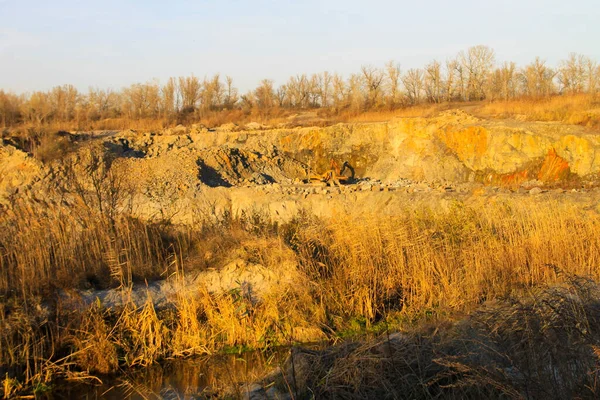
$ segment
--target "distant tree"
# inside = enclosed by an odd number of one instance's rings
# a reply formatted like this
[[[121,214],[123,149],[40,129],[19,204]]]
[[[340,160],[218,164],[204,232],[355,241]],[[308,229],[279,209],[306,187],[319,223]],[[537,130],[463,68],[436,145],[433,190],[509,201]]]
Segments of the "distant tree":
[[[321,88],[322,82],[320,74],[312,74],[309,81],[309,89],[308,87],[309,95],[309,106],[313,108],[317,108],[321,106],[322,99],[321,96]]]
[[[161,89],[161,113],[163,118],[170,118],[174,116],[178,110],[177,99],[177,83],[175,78],[171,77],[167,82]]]
[[[443,89],[444,85],[441,65],[438,61],[434,60],[429,64],[425,67],[424,74],[424,87],[426,95],[429,101],[433,103],[440,103],[443,99]]]
[[[336,112],[338,112],[349,105],[348,95],[348,91],[347,86],[342,76],[337,73],[335,73],[332,78],[332,100],[333,106]]]
[[[423,89],[423,71],[420,69],[409,69],[406,74],[402,77],[402,81],[404,85],[407,99],[409,104],[417,104],[421,101],[421,97]]]
[[[584,65],[585,69],[585,73],[587,80],[586,91],[589,93],[595,93],[599,90],[600,72],[600,67],[597,62],[589,58],[587,58]]]
[[[456,99],[462,101],[469,101],[468,93],[469,95],[469,76],[467,68],[463,65],[458,58],[451,63],[454,69],[455,83],[454,88],[455,86]]]
[[[20,97],[12,93],[8,93],[0,89],[0,126],[3,127],[11,126],[17,124],[21,118],[20,111],[22,101]]]
[[[385,75],[384,71],[381,70],[372,66],[362,66],[361,69],[362,81],[365,88],[366,95],[365,102],[365,108],[368,109],[374,108],[381,104],[383,96],[383,84]]]
[[[34,123],[40,125],[48,121],[49,117],[52,115],[53,109],[51,98],[49,94],[44,92],[37,91],[32,93],[28,100],[22,104],[22,113],[26,122]]]
[[[53,88],[50,93],[50,100],[52,104],[52,114],[54,120],[64,122],[73,120],[75,116],[75,112],[77,104],[80,99],[77,89],[72,85],[65,85],[59,86]]]
[[[362,88],[363,88],[361,76],[357,74],[352,74],[348,81],[348,105],[350,109],[353,113],[357,113],[362,111],[365,97],[365,95]]]
[[[548,96],[554,92],[554,84],[553,82],[556,72],[550,68],[546,66],[545,61],[540,59],[538,56],[534,61],[522,69],[519,75],[519,79],[521,84],[521,92],[523,95],[535,97]]]
[[[179,92],[181,99],[182,110],[184,110],[187,112],[195,110],[201,94],[202,85],[198,78],[193,75],[188,77],[179,77]]]
[[[200,94],[200,108],[203,112],[215,110],[219,109],[223,107],[223,99],[225,90],[220,80],[220,74],[215,74],[212,79],[205,79],[203,82]]]
[[[152,81],[144,84],[140,83],[131,85],[131,86],[123,90],[122,103],[122,108],[128,117],[133,119],[156,118],[160,115],[161,101],[160,87],[157,81]]]
[[[306,74],[300,74],[302,75],[291,76],[286,85],[287,89],[287,95],[289,96],[290,106],[297,108],[308,108],[310,102],[311,88],[311,84]]]
[[[328,108],[331,104],[331,97],[333,77],[329,72],[326,71],[321,74],[319,92],[321,100],[321,107]]]
[[[226,76],[225,90],[224,97],[224,107],[228,109],[232,109],[238,101],[238,91],[233,85],[233,78],[229,76]]]
[[[242,109],[246,112],[250,112],[252,108],[254,108],[256,103],[254,97],[254,93],[250,91],[240,97],[240,105]]]
[[[446,76],[444,88],[445,101],[451,101],[455,99],[457,95],[457,87],[459,80],[459,69],[458,62],[453,59],[451,60],[447,60],[445,64],[445,74]],[[459,97],[461,92],[458,89]]]
[[[469,48],[466,52],[462,51],[459,53],[458,60],[465,73],[466,71],[467,83],[466,100],[480,100],[485,98],[485,87],[495,62],[495,53],[490,47],[479,45]]]
[[[400,65],[390,60],[386,65],[387,91],[387,103],[389,108],[392,109],[396,108],[400,101],[401,94],[400,85],[401,72]]]
[[[110,89],[105,90],[96,88],[90,88],[87,95],[86,101],[84,101],[86,105],[86,119],[92,121],[113,117],[115,117],[121,114],[121,110],[120,105],[122,101],[120,98],[122,94],[114,92]]]
[[[567,59],[560,62],[558,70],[558,79],[561,85],[561,91],[567,93],[579,93],[584,92],[586,80],[586,68],[587,58],[581,54],[571,53]]]
[[[515,97],[517,92],[518,84],[516,64],[513,62],[506,62],[500,67],[495,69],[490,78],[490,83],[486,94],[486,98],[507,100]]]
[[[402,73],[399,65],[390,60],[383,69],[364,64],[356,73],[345,78],[337,73],[296,74],[275,89],[271,80],[265,79],[256,88],[241,96],[228,75],[223,82],[219,74],[199,80],[195,75],[169,79],[163,86],[156,81],[137,83],[118,91],[90,88],[88,92],[81,93],[72,85],[57,86],[46,92],[40,91],[19,96],[0,90],[0,127],[22,123],[39,125],[74,122],[73,126],[88,128],[80,123],[125,117],[132,119],[161,119],[169,123],[188,123],[222,111],[238,108],[249,114],[254,108],[262,115],[268,115],[272,109],[282,108],[293,109],[325,108],[337,113],[346,111],[353,113],[385,107],[391,109],[404,105],[418,104],[424,101],[435,103],[459,101],[508,100],[521,96],[536,97],[548,96],[558,93],[598,93],[600,89],[600,67],[597,62],[583,55],[572,53],[554,69],[539,58],[521,68],[511,61],[496,66],[494,49],[480,45],[466,49],[444,63],[435,60],[421,68],[414,68]]]
[[[290,103],[289,101],[287,85],[283,84],[284,85],[280,85],[276,91],[275,95],[277,103],[278,106],[284,108],[289,108],[290,107]]]
[[[268,79],[263,79],[258,87],[254,90],[255,103],[258,109],[264,111],[273,108],[275,104],[275,94],[273,86],[273,81]]]

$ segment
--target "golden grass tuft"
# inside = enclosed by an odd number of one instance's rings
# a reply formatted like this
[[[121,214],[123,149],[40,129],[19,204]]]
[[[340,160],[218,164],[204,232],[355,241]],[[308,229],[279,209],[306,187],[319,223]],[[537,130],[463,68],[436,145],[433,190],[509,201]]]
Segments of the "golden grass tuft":
[[[88,309],[81,317],[81,325],[74,333],[72,337],[74,344],[76,361],[79,367],[90,372],[95,372],[103,374],[111,373],[117,369],[119,364],[117,350],[115,343],[115,329],[109,325],[106,320],[107,312],[103,310],[100,304],[95,304]]]

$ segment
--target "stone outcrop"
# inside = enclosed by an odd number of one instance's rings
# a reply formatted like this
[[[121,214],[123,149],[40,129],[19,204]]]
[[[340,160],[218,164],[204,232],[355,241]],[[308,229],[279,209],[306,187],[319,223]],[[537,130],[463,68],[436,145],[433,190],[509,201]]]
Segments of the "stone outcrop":
[[[12,146],[0,146],[0,204],[7,203],[10,196],[15,194],[20,190],[27,188],[37,181],[43,176],[44,170],[43,164],[31,157],[26,153],[17,149]]]
[[[272,162],[274,152],[280,160],[288,160],[293,170],[283,174],[286,178],[299,177],[303,166],[315,172],[328,170],[331,158],[338,162],[349,161],[355,168],[358,176],[378,179],[384,182],[406,178],[414,180],[465,182],[491,173],[497,176],[510,175],[529,170],[528,179],[538,178],[539,169],[550,152],[568,163],[570,172],[576,176],[583,177],[600,172],[600,156],[596,156],[600,143],[597,135],[587,132],[581,127],[549,122],[526,122],[481,120],[457,110],[443,113],[433,118],[403,118],[384,123],[342,124],[326,127],[260,130],[231,130],[223,129],[214,131],[191,129],[182,134],[134,134],[127,132],[119,134],[132,142],[133,147],[150,157],[159,157],[176,149],[187,149],[206,161],[207,166],[225,174],[224,180],[232,185],[243,184],[255,173],[263,173],[257,164]],[[283,182],[275,176],[273,180],[259,178],[257,174],[256,183]]]
[[[594,183],[600,170],[600,142],[597,135],[582,128],[558,123],[482,120],[454,109],[432,118],[402,118],[380,123],[341,124],[325,127],[249,129],[232,125],[210,130],[202,126],[178,127],[158,132],[138,132],[130,130],[94,136],[93,142],[110,154],[111,167],[123,177],[132,193],[133,214],[146,218],[166,218],[175,222],[187,223],[229,213],[236,215],[257,208],[270,215],[287,217],[304,208],[318,210],[341,198],[340,205],[363,201],[363,192],[390,192],[376,198],[395,197],[391,192],[400,190],[406,193],[437,191],[460,192],[460,186],[475,183],[496,186],[532,188],[550,183],[557,185],[577,180]],[[7,202],[8,196],[37,182],[36,190],[44,190],[53,181],[65,179],[59,160],[46,166],[11,146],[2,146],[0,150],[0,201]],[[341,188],[326,188],[307,185],[308,176],[322,173],[330,168],[331,159],[340,164],[347,160],[356,170],[357,184]],[[85,174],[85,144],[79,151],[68,156]]]

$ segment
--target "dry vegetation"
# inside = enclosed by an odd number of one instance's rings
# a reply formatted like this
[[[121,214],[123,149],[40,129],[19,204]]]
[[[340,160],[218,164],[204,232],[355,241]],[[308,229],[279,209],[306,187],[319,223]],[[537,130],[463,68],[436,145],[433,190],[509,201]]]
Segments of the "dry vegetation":
[[[325,221],[303,214],[285,225],[272,225],[256,215],[185,227],[141,221],[128,215],[126,204],[130,194],[110,168],[111,161],[90,152],[84,168],[65,164],[63,186],[56,188],[56,200],[17,201],[0,211],[0,375],[3,397],[44,390],[58,378],[96,382],[100,376],[131,367],[144,366],[169,358],[215,353],[228,348],[267,348],[321,335],[335,341],[355,334],[410,331],[399,339],[347,344],[322,352],[298,354],[298,363],[310,366],[285,380],[285,388],[301,397],[340,398],[409,397],[413,398],[466,397],[566,398],[576,396],[597,397],[600,330],[599,295],[600,215],[565,202],[500,201],[480,207],[457,202],[445,211],[407,205],[401,216],[384,218],[378,215],[341,216]],[[159,83],[136,84],[117,93],[95,89],[84,95],[69,85],[21,97],[0,91],[0,120],[5,128],[2,138],[45,162],[62,157],[75,145],[56,130],[125,129],[157,130],[177,124],[201,123],[212,128],[230,122],[290,126],[344,122],[377,122],[399,117],[428,117],[450,108],[462,108],[477,116],[567,123],[600,128],[599,70],[596,62],[574,54],[553,70],[538,59],[521,69],[510,62],[496,67],[493,50],[477,45],[443,65],[438,62],[402,73],[394,62],[381,69],[366,67],[346,80],[327,73],[294,77],[277,89],[266,79],[256,90],[239,97],[231,79],[184,77]],[[183,289],[186,277],[210,267],[225,265],[234,256],[284,275],[283,265],[295,265],[294,285],[273,287],[256,298],[241,287],[219,294],[199,285],[193,292],[182,290],[170,308],[157,309],[150,299],[141,306],[131,299],[134,285],[166,278]],[[89,306],[77,301],[79,290],[118,289],[124,305],[110,309],[98,302]]]
[[[322,124],[351,119],[380,120],[389,115],[422,115],[451,103],[462,103],[465,108],[482,102],[493,103],[483,107],[483,113],[507,115],[519,114],[531,119],[554,120],[597,127],[597,102],[579,94],[595,96],[600,88],[600,68],[595,60],[573,53],[553,68],[539,58],[520,68],[513,62],[497,63],[493,49],[481,45],[468,48],[445,62],[433,61],[422,68],[403,70],[392,60],[383,67],[362,66],[360,71],[347,77],[334,73],[298,74],[277,87],[272,80],[263,79],[256,89],[240,95],[230,76],[224,79],[219,75],[202,79],[194,76],[171,78],[163,84],[157,81],[134,84],[119,91],[91,88],[86,94],[71,85],[58,86],[47,92],[40,91],[19,95],[0,90],[0,127],[49,127],[54,130],[78,130],[133,129],[156,130],[179,124],[199,123],[212,127],[233,122],[241,125],[253,121],[272,124],[295,123],[293,115],[299,112],[319,112]],[[595,109],[590,116],[585,113]]]
[[[452,325],[437,322],[426,327],[400,334],[385,335],[377,340],[349,343],[322,351],[295,349],[283,374],[274,375],[264,383],[275,384],[283,391],[289,390],[286,382],[294,382],[297,398],[351,399],[394,398],[428,399],[435,398],[465,399],[495,398],[536,399],[597,398],[600,388],[598,384],[599,373],[598,369],[599,289],[597,284],[589,280],[567,276],[565,285],[558,287],[545,287],[532,290],[526,295],[512,296],[481,308],[460,323]]]
[[[600,126],[600,99],[598,96],[584,95],[576,95],[552,97],[544,99],[523,99],[504,102],[492,103],[484,105],[478,110],[482,115],[494,118],[517,118],[532,121],[555,121],[570,124],[580,125],[597,130]]]
[[[213,353],[227,347],[261,347],[291,343],[297,327],[318,327],[331,338],[356,331],[406,328],[420,322],[451,320],[496,299],[515,298],[493,312],[479,311],[469,324],[493,324],[476,330],[487,341],[502,341],[497,357],[509,360],[516,349],[503,340],[525,341],[523,352],[529,357],[528,346],[543,346],[537,335],[546,332],[543,324],[550,324],[556,335],[569,336],[563,346],[575,351],[572,332],[583,332],[585,353],[592,356],[596,340],[595,303],[585,300],[581,311],[553,298],[540,306],[514,297],[539,287],[564,282],[564,276],[580,275],[598,279],[600,216],[563,203],[518,203],[510,201],[476,209],[457,203],[448,211],[440,211],[417,207],[407,208],[403,217],[387,218],[364,216],[360,221],[348,216],[325,221],[304,216],[284,226],[272,226],[254,219],[224,221],[209,227],[182,230],[163,225],[150,225],[122,216],[112,218],[82,204],[68,213],[51,207],[41,216],[35,209],[19,206],[2,216],[0,233],[1,265],[0,354],[6,396],[22,385],[35,388],[60,376],[75,379],[92,379],[93,374],[112,372],[120,368],[147,365],[168,357]],[[215,295],[200,286],[195,293],[178,296],[175,309],[156,310],[150,301],[140,308],[126,301],[124,308],[108,310],[98,303],[87,309],[69,307],[62,293],[89,287],[120,287],[126,299],[133,283],[166,275],[176,281],[192,271],[201,269],[234,252],[276,271],[287,260],[298,264],[300,276],[307,284],[274,288],[256,302],[241,289]],[[421,378],[431,379],[437,389],[423,392],[419,397],[432,397],[453,370],[452,384],[482,383],[487,379],[508,379],[514,393],[524,394],[520,383],[490,371],[477,369],[467,354],[448,351],[459,359],[433,359],[435,351],[426,357],[427,371]],[[334,383],[355,375],[334,373],[330,385],[319,388],[335,398],[341,387],[359,397],[369,394],[368,376],[358,379],[367,386]],[[529,308],[540,309],[540,320],[524,331],[517,328],[524,315],[531,317]],[[370,371],[363,365],[365,354],[358,352],[346,362],[360,375]],[[565,319],[554,306],[554,302],[573,312]],[[559,351],[552,362],[563,362]],[[443,346],[434,338],[428,346]],[[385,363],[389,361],[369,359],[368,363]],[[392,382],[398,375],[381,376]]]

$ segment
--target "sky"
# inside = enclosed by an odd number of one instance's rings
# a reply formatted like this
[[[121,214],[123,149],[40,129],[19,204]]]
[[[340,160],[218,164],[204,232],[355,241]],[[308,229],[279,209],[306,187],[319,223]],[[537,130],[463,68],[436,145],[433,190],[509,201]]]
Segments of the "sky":
[[[262,79],[269,78],[282,85],[291,75],[329,71],[347,75],[359,71],[362,65],[382,66],[392,59],[404,69],[422,67],[434,59],[443,61],[472,46],[483,44],[495,49],[497,62],[513,61],[522,66],[539,56],[553,66],[573,52],[584,54],[600,62],[600,0],[420,0],[320,0],[130,0],[0,0],[0,89],[20,93],[42,90],[69,83],[84,91],[91,87],[119,89],[134,83],[157,79],[163,83],[171,76],[187,76],[210,77],[215,74],[230,75],[241,92],[253,89]]]

